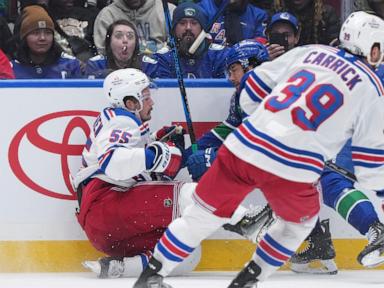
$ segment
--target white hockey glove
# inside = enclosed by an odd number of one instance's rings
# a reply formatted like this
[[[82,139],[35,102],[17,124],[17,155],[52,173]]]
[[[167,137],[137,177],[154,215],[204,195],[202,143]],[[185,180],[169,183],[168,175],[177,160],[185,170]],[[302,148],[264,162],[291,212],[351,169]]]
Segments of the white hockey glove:
[[[164,143],[157,141],[155,141],[148,146],[147,149],[150,149],[155,155],[153,163],[151,168],[146,171],[151,172],[156,172],[161,173],[172,178],[179,172],[182,160],[182,154],[180,150],[171,142]]]

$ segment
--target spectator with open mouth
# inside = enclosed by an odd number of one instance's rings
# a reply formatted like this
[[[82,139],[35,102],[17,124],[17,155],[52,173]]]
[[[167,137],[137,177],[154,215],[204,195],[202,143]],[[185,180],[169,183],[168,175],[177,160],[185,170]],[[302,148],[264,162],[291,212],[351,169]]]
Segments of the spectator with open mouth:
[[[85,71],[86,76],[91,79],[100,78],[104,78],[113,71],[124,68],[131,68],[142,69],[142,60],[143,56],[140,52],[139,45],[139,39],[136,27],[133,23],[127,20],[117,20],[108,27],[105,42],[106,51],[105,55],[98,55],[90,59],[87,63]]]

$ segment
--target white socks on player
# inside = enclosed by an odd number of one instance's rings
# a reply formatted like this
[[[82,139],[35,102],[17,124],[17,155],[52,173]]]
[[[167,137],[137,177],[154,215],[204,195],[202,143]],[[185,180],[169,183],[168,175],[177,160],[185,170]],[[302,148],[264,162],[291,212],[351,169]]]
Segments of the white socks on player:
[[[256,278],[260,281],[262,281],[268,277],[284,264],[295,252],[312,230],[316,223],[318,216],[316,216],[304,222],[300,223],[288,222],[278,217],[276,221],[269,229],[260,242],[253,256],[253,260],[261,267],[261,274]]]

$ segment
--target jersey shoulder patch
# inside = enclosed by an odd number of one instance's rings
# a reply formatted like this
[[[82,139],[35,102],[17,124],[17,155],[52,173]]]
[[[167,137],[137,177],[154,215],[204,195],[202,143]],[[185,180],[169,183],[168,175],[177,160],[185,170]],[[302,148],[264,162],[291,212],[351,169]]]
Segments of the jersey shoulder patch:
[[[65,59],[69,59],[73,60],[77,59],[77,58],[64,52],[62,52],[61,57]]]
[[[99,55],[94,56],[89,59],[89,61],[97,61],[106,59],[103,55],[99,54]]]
[[[163,47],[156,51],[158,52],[155,53],[160,54],[165,54],[171,51],[171,49],[167,46],[165,46]]]
[[[142,61],[143,62],[151,64],[157,64],[158,62],[157,60],[149,56],[143,56]]]
[[[209,48],[209,49],[219,51],[217,50],[222,50],[226,47],[224,46],[219,44],[213,43],[212,43]]]

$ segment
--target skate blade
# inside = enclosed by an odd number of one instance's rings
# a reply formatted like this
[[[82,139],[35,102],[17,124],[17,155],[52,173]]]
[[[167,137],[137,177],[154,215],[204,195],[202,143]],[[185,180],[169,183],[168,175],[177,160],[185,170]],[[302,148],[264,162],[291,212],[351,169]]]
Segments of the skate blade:
[[[82,263],[83,267],[90,270],[98,275],[100,275],[101,269],[100,263],[97,261],[85,261],[83,262]]]
[[[315,260],[308,263],[299,264],[297,263],[290,263],[290,267],[292,271],[296,273],[309,274],[319,274],[334,275],[338,273],[338,270],[335,261],[331,259],[329,260]]]
[[[376,250],[369,253],[364,257],[362,258],[361,262],[363,266],[369,268],[373,268],[378,266],[382,264],[384,264],[384,256],[382,253],[380,256],[380,251]]]

